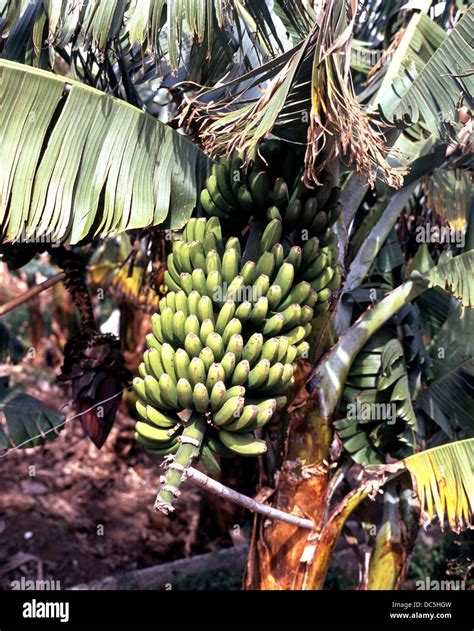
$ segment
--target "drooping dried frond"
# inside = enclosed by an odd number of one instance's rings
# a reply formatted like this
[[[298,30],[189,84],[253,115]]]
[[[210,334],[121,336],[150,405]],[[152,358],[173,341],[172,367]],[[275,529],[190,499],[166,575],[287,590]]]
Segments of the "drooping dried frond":
[[[315,26],[306,39],[292,50],[269,62],[260,68],[223,87],[228,95],[222,100],[210,100],[217,95],[216,90],[203,92],[188,102],[182,114],[182,121],[195,123],[199,131],[200,140],[207,151],[214,155],[229,153],[235,149],[244,153],[248,160],[253,153],[259,140],[271,132],[285,139],[307,145],[305,181],[309,186],[318,183],[318,174],[338,157],[354,165],[359,172],[366,173],[372,185],[379,170],[387,184],[398,188],[402,183],[402,172],[387,163],[383,132],[387,126],[369,115],[357,101],[350,74],[350,49],[357,2],[352,0],[349,7],[343,0],[323,0],[315,6],[316,16]],[[261,93],[255,93],[260,85]]]

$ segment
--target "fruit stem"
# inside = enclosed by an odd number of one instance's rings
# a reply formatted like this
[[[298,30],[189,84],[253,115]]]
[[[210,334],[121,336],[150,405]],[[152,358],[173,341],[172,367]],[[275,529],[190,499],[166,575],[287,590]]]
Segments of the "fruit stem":
[[[174,510],[173,503],[174,499],[180,494],[179,487],[186,478],[186,474],[194,459],[199,456],[200,451],[207,424],[205,418],[197,412],[193,412],[189,420],[187,425],[179,439],[180,445],[175,455],[167,457],[165,461],[167,469],[166,474],[161,477],[161,487],[158,493],[155,503],[155,509],[164,513],[168,514]]]

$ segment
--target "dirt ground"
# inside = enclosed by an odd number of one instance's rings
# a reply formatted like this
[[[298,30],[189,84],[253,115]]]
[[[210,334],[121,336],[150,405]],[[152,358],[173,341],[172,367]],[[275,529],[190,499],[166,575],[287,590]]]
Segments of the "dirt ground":
[[[22,578],[36,580],[52,579],[60,582],[61,589],[124,571],[146,567],[243,542],[248,538],[249,516],[233,505],[218,503],[210,495],[188,487],[184,488],[174,514],[168,517],[156,512],[153,507],[160,472],[159,461],[149,457],[133,439],[133,420],[120,413],[108,439],[100,451],[85,437],[79,421],[74,420],[65,427],[58,439],[33,449],[10,451],[0,462],[0,589],[9,589],[13,580]],[[25,391],[58,409],[67,403],[62,390],[54,384],[31,382]],[[239,488],[239,479],[233,483]]]

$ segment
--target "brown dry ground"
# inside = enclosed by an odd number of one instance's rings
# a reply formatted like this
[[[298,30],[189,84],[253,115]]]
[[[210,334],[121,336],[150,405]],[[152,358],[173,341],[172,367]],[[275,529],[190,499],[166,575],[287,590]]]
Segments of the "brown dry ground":
[[[121,412],[110,435],[100,452],[85,436],[79,421],[71,421],[56,440],[34,449],[10,451],[5,458],[0,458],[0,589],[10,589],[12,579],[57,579],[62,589],[124,571],[145,567],[244,542],[250,517],[234,505],[216,501],[211,495],[186,486],[183,491],[174,514],[168,518],[152,509],[160,472],[159,461],[149,457],[133,439],[133,420]],[[57,385],[30,377],[24,377],[23,389],[58,409],[68,403],[62,391]],[[243,482],[235,478],[226,481],[238,488]],[[234,524],[246,524],[243,529],[234,528]],[[239,468],[231,467],[232,477]]]

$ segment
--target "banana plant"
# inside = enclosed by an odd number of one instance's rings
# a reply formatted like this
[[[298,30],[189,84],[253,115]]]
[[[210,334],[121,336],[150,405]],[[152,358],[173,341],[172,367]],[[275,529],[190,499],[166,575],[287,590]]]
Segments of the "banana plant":
[[[25,237],[40,236],[47,247],[33,247],[27,258],[57,242],[63,248],[57,260],[77,270],[77,253],[124,232],[169,229],[172,236],[163,280],[166,285],[134,384],[137,400],[136,438],[152,456],[164,458],[165,473],[159,485],[156,508],[166,513],[179,508],[180,486],[197,460],[218,476],[221,457],[261,455],[261,479],[274,490],[270,505],[291,520],[255,521],[245,585],[253,589],[322,589],[337,540],[349,516],[384,491],[384,510],[362,589],[392,589],[402,584],[417,531],[416,511],[425,525],[435,517],[457,531],[468,526],[473,506],[472,344],[464,342],[474,305],[473,256],[469,243],[416,247],[414,259],[401,238],[401,218],[413,242],[413,218],[443,222],[446,228],[470,228],[473,210],[466,208],[470,180],[468,128],[474,88],[469,66],[474,24],[474,7],[454,2],[451,11],[431,11],[436,1],[390,8],[378,2],[371,20],[364,20],[357,2],[276,3],[215,0],[210,3],[84,3],[82,11],[67,4],[3,2],[0,89],[7,105],[0,120],[0,135],[7,160],[1,174],[0,219],[6,255]],[[149,97],[153,72],[179,103],[175,120],[161,123]],[[87,327],[93,327],[90,302],[76,273],[68,282]],[[439,182],[453,182],[454,168],[461,172],[462,195],[452,186],[457,208],[448,208]],[[196,86],[194,57],[209,60],[205,86]],[[353,58],[368,49],[378,52],[381,61],[371,70]],[[84,347],[74,349],[71,367],[85,366]],[[374,404],[393,410],[393,418],[377,418]],[[360,480],[351,486],[345,477],[357,469]]]

